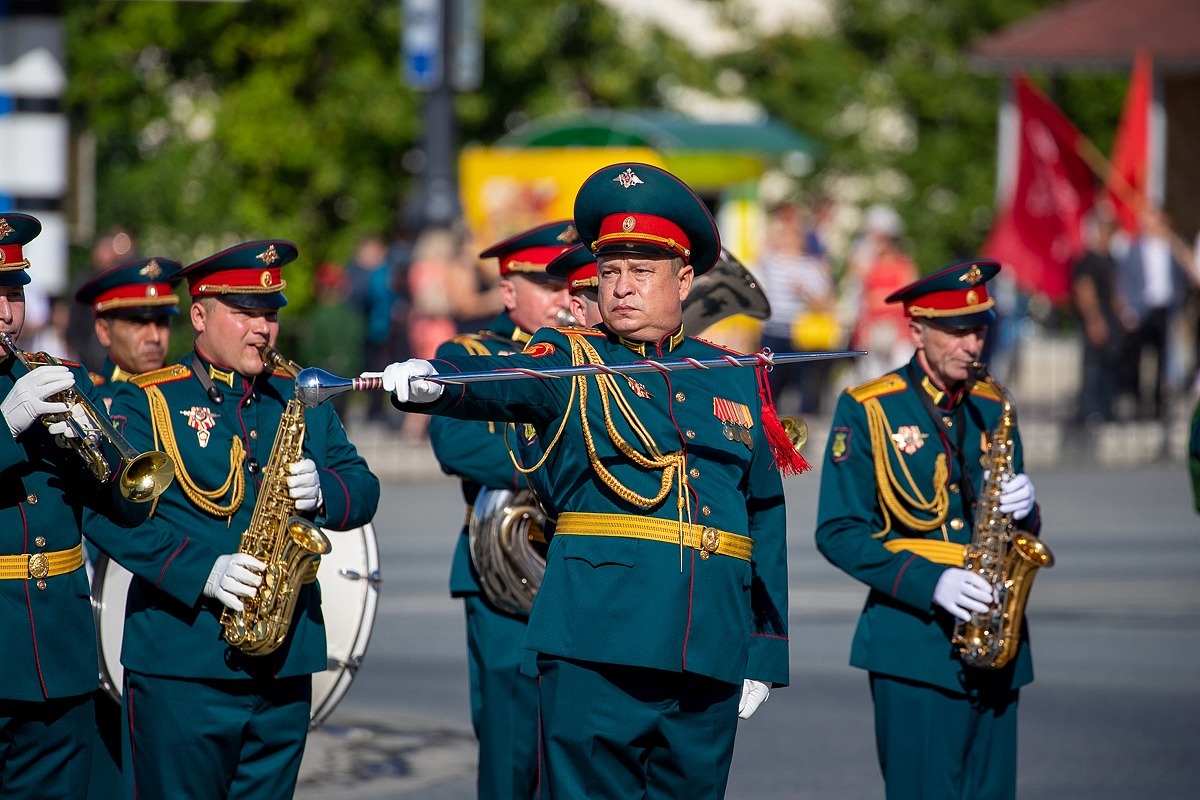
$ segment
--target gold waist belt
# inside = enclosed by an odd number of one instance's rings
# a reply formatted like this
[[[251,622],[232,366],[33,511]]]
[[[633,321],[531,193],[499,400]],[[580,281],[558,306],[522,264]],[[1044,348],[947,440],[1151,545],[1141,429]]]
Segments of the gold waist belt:
[[[680,523],[671,520],[620,514],[573,512],[564,512],[559,517],[553,535],[605,536],[648,540],[678,545],[681,537]],[[693,524],[683,524],[682,537],[684,546],[699,550],[703,559],[714,553],[750,561],[753,548],[753,540],[748,537],[719,530],[715,528]]]
[[[68,550],[43,553],[11,555],[0,556],[0,579],[17,579],[22,580],[47,578],[71,572],[82,567],[84,562],[82,543]]]
[[[884,541],[884,547],[891,552],[895,553],[906,550],[939,564],[962,567],[965,563],[966,545],[953,543],[939,540],[916,538],[895,538]]]

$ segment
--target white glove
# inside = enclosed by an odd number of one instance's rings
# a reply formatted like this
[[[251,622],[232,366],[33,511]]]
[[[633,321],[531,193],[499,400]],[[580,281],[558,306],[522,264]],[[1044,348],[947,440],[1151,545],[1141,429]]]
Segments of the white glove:
[[[988,582],[976,573],[960,568],[951,567],[945,570],[939,578],[933,593],[933,601],[959,620],[966,622],[970,620],[971,613],[981,613],[987,610],[993,596],[992,588]]]
[[[69,405],[58,402],[47,402],[46,398],[70,388],[74,385],[74,377],[67,367],[59,365],[48,365],[33,369],[16,380],[11,390],[0,404],[0,410],[14,438],[24,432],[42,415],[67,412]]]
[[[1021,473],[1012,476],[1002,483],[999,509],[1002,513],[1011,514],[1014,520],[1022,520],[1030,514],[1035,504],[1035,497],[1034,488],[1031,480],[1027,474]]]
[[[86,412],[80,403],[72,404],[70,414],[74,422],[73,426],[66,420],[56,421],[47,426],[48,432],[54,436],[57,444],[61,447],[69,447],[68,439],[79,438],[80,433],[87,438],[99,433],[99,429],[90,416]]]
[[[204,595],[216,599],[231,610],[241,611],[245,608],[239,597],[249,598],[254,596],[262,581],[261,573],[266,565],[249,554],[234,553],[219,556],[215,562],[203,590]]]
[[[429,381],[409,379],[438,374],[431,363],[420,359],[410,359],[404,362],[393,363],[384,369],[383,376],[383,388],[387,391],[393,393],[397,401],[403,403],[429,403],[437,399],[443,393],[443,385]]]
[[[320,507],[324,501],[316,465],[312,459],[304,458],[290,465],[290,475],[287,479],[287,483],[290,497],[296,501],[296,508],[300,511],[311,511]]]
[[[769,684],[751,679],[744,679],[738,713],[740,719],[748,719],[754,714],[758,707],[768,699],[770,688]]]

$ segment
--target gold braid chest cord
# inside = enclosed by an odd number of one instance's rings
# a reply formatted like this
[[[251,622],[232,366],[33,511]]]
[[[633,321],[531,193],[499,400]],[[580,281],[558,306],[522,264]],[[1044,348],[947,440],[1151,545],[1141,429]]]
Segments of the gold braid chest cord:
[[[892,516],[910,530],[926,532],[939,528],[945,520],[949,507],[949,498],[947,488],[948,469],[945,453],[939,454],[936,459],[933,478],[934,496],[932,500],[926,500],[900,452],[899,446],[889,435],[888,421],[878,400],[871,397],[863,403],[867,419],[874,464],[875,478],[882,512],[886,521],[883,529],[873,534],[873,538],[883,538],[892,528]],[[905,491],[893,468],[889,451],[894,451],[908,485],[912,489],[913,495]],[[932,515],[932,519],[922,519],[908,509]]]
[[[673,482],[677,487],[677,517],[679,522],[681,571],[682,567],[685,515],[687,523],[691,523],[690,507],[686,501],[687,478],[684,464],[686,456],[682,451],[662,454],[650,433],[630,405],[616,381],[619,376],[601,374],[596,376],[607,434],[617,450],[634,464],[648,471],[662,470],[660,489],[654,497],[643,496],[624,484],[605,467],[596,451],[595,442],[587,414],[588,376],[576,376],[559,428],[536,464],[528,468],[522,467],[509,446],[510,458],[519,472],[526,474],[532,473],[543,465],[562,435],[577,394],[579,401],[579,418],[590,467],[616,495],[630,504],[643,508],[650,508],[662,502],[670,492]],[[565,334],[572,345],[572,365],[604,363],[599,353],[582,335]],[[650,455],[645,455],[634,448],[617,430],[613,414],[614,405]]]
[[[245,477],[241,468],[244,460],[245,448],[240,438],[233,437],[230,452],[230,470],[224,483],[215,490],[205,490],[200,488],[188,472],[174,436],[169,406],[161,390],[154,386],[147,386],[145,391],[149,401],[155,446],[159,446],[160,440],[164,451],[171,457],[175,464],[177,483],[191,502],[199,509],[213,516],[226,519],[228,524],[243,502],[245,488]],[[228,505],[220,505],[216,500],[229,494]]]

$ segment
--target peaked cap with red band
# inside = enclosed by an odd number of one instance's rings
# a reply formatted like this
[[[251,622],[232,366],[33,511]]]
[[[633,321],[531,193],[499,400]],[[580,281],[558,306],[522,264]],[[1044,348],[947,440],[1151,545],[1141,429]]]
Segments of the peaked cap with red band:
[[[994,301],[988,294],[986,285],[1000,270],[1000,264],[991,260],[969,260],[947,267],[897,290],[886,298],[887,303],[902,302],[906,316],[927,320],[942,327],[969,328],[987,325],[995,319]]]
[[[574,294],[590,289],[598,289],[598,280],[597,263],[591,251],[584,244],[576,244],[553,259],[546,267],[547,274],[565,279],[569,293]]]
[[[534,277],[545,274],[547,264],[567,248],[578,243],[579,238],[574,225],[569,219],[544,224],[519,233],[491,246],[480,253],[479,258],[495,258],[499,260],[501,276],[519,274]]]
[[[126,319],[150,319],[178,314],[178,299],[173,288],[182,281],[178,274],[182,268],[180,263],[166,258],[152,257],[124,263],[96,275],[83,284],[75,293],[74,298],[79,303],[91,306],[96,317],[108,316]]]
[[[26,271],[30,263],[23,253],[23,246],[38,236],[42,229],[40,221],[30,215],[19,213],[0,212],[0,286],[18,286],[30,284],[31,280]]]
[[[678,256],[692,266],[696,275],[704,274],[716,264],[721,248],[718,229],[705,203],[684,183],[667,171],[645,163],[627,162],[604,167],[585,180],[576,197],[574,208],[575,221],[581,240],[597,256],[607,253],[633,253],[656,256]]]
[[[281,268],[296,259],[298,252],[295,244],[282,240],[258,240],[234,246],[187,266],[178,276],[188,279],[190,297],[216,296],[229,305],[247,308],[277,309],[286,305],[288,301],[281,291],[287,286],[281,275]]]

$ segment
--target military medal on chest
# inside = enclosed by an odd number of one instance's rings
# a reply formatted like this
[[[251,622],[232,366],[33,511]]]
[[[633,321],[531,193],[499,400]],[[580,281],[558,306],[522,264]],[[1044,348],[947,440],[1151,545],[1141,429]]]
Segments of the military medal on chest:
[[[912,455],[923,446],[925,440],[929,435],[922,432],[918,425],[905,425],[899,427],[895,433],[891,434],[891,438],[897,447],[907,455]]]
[[[209,407],[194,407],[178,412],[187,417],[189,426],[196,430],[199,447],[206,448],[209,441],[211,428],[215,426],[215,415]]]
[[[713,402],[714,414],[722,423],[722,431],[725,438],[731,441],[739,441],[749,449],[753,449],[753,438],[750,432],[755,422],[748,406],[722,398],[714,397]]]

